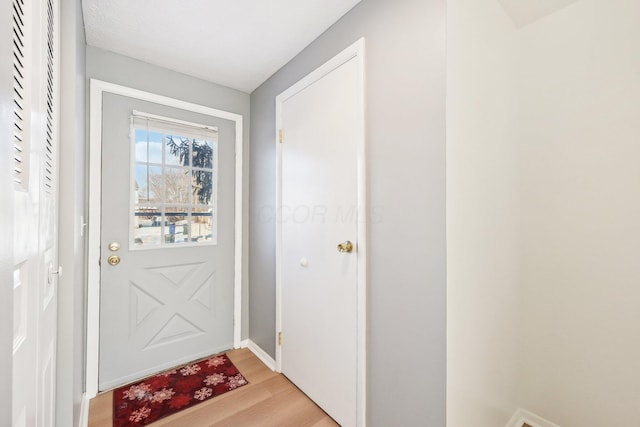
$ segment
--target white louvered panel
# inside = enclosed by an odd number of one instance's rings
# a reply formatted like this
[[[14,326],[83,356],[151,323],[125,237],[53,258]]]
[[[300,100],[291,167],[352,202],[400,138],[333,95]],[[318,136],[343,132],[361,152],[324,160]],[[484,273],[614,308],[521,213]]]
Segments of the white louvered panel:
[[[46,119],[45,142],[44,186],[46,193],[52,194],[55,183],[56,158],[54,149],[56,148],[55,139],[55,115],[56,115],[54,98],[55,70],[54,62],[55,56],[55,30],[54,23],[56,18],[54,14],[53,0],[47,0],[47,7],[46,14],[47,18],[46,61]]]
[[[14,151],[14,181],[16,189],[27,191],[29,170],[28,163],[29,157],[28,148],[28,100],[26,84],[27,60],[27,48],[25,4],[24,0],[13,0],[13,63],[14,91],[13,95],[14,123],[13,141]]]
[[[13,308],[14,318],[14,352],[12,364],[12,401],[9,409],[13,414],[13,425],[21,425],[23,418],[28,426],[51,427],[55,426],[55,354],[57,331],[57,283],[58,260],[57,247],[58,201],[57,197],[58,135],[57,113],[59,100],[59,52],[58,43],[59,9],[58,0],[1,0],[12,6],[12,30],[13,34],[12,73],[14,78],[13,107],[12,117],[14,124],[13,140],[15,164],[13,248],[14,262]]]

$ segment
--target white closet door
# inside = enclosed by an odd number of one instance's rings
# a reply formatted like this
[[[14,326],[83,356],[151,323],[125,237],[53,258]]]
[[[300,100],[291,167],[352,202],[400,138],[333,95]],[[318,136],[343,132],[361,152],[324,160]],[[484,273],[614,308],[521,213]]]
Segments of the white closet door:
[[[12,425],[17,426],[53,426],[55,417],[55,396],[56,348],[58,257],[57,251],[58,197],[58,114],[59,49],[58,38],[59,8],[57,0],[36,1],[30,0],[12,0],[13,25],[14,129],[14,204],[15,208],[13,304],[14,316]]]
[[[359,390],[359,371],[363,369],[363,329],[360,323],[364,317],[364,229],[362,156],[363,115],[361,57],[355,55],[345,61],[342,53],[280,96],[277,102],[282,133],[281,151],[280,256],[280,360],[282,372],[343,427],[354,427],[364,422],[359,412],[358,400],[363,390]]]

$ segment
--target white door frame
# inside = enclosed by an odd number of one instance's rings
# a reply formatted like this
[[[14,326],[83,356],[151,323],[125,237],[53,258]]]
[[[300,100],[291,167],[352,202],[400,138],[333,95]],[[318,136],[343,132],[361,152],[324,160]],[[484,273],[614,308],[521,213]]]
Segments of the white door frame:
[[[359,137],[357,141],[357,210],[358,214],[357,225],[357,373],[357,427],[365,427],[366,403],[366,273],[367,248],[366,239],[366,228],[367,222],[366,199],[365,114],[365,68],[364,64],[365,44],[365,39],[361,38],[343,51],[315,70],[276,97],[276,204],[277,208],[276,225],[276,368],[277,372],[282,372],[282,350],[277,338],[282,326],[282,145],[280,141],[280,129],[282,129],[282,106],[285,101],[347,62],[351,60],[357,61],[360,78],[359,93]]]
[[[90,85],[89,205],[87,272],[88,274],[86,348],[86,394],[89,399],[95,397],[98,391],[99,323],[100,293],[100,259],[101,187],[102,107],[104,93],[115,94],[228,120],[235,122],[235,246],[234,279],[234,347],[238,349],[241,345],[242,298],[242,216],[243,208],[242,199],[243,155],[243,115],[229,112],[103,81],[91,78]]]

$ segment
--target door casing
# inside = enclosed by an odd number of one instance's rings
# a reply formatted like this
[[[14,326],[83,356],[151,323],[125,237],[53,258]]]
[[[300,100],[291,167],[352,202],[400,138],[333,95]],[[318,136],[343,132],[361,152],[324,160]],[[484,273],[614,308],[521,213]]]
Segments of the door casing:
[[[243,116],[241,115],[136,89],[91,78],[90,85],[90,117],[89,184],[89,210],[87,272],[88,289],[87,294],[86,374],[86,398],[94,398],[98,392],[99,323],[100,293],[100,249],[101,197],[102,179],[101,166],[102,128],[102,99],[105,92],[168,106],[232,121],[235,123],[235,219],[234,292],[234,348],[241,347],[242,314],[242,239],[243,217],[242,189],[243,167]]]
[[[365,46],[365,39],[361,38],[341,52],[276,97],[276,133],[275,137],[276,149],[276,204],[277,208],[276,223],[276,347],[276,370],[282,373],[282,349],[278,342],[278,334],[282,329],[282,168],[282,146],[280,142],[280,131],[283,127],[282,112],[283,103],[288,99],[328,74],[348,61],[353,60],[357,61],[360,77],[360,102],[358,115],[361,120],[357,127],[361,130],[357,142],[357,210],[358,214],[357,227],[358,256],[357,261],[357,328],[358,332],[357,347],[357,427],[364,427],[366,423],[366,316],[367,252],[366,227],[367,223],[366,182],[365,133],[365,68],[364,64]]]

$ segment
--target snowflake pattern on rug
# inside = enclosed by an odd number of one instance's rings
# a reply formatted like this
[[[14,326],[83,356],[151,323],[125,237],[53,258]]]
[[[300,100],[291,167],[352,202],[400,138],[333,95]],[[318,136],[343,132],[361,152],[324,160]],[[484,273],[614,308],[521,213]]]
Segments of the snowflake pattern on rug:
[[[114,410],[113,427],[144,426],[186,408],[205,401],[249,383],[246,380],[225,354],[222,354],[164,372],[136,383],[121,387],[115,390],[113,396]]]

